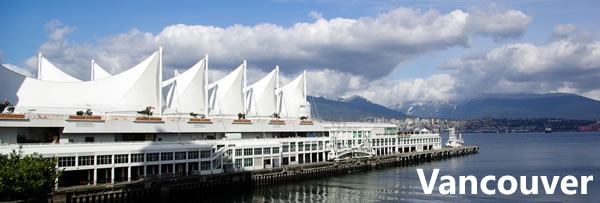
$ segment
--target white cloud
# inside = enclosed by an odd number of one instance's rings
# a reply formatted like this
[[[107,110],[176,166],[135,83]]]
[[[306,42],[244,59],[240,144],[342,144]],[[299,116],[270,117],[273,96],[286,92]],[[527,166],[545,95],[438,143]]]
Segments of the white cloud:
[[[425,79],[420,78],[409,80],[393,80],[383,79],[373,82],[365,89],[361,89],[357,91],[349,92],[349,95],[360,95],[370,100],[383,105],[389,106],[401,103],[407,101],[415,102],[436,101],[447,101],[456,97],[454,90],[455,84],[455,78],[447,74],[439,74],[437,75],[433,75]]]
[[[553,32],[551,36],[551,40],[557,40],[562,39],[569,36],[575,32],[576,28],[576,26],[572,24],[560,24],[555,26]]]
[[[309,14],[316,21],[297,23],[289,27],[265,23],[253,26],[235,25],[223,27],[178,24],[165,27],[161,32],[156,34],[133,29],[128,32],[105,37],[92,44],[83,44],[67,40],[68,36],[75,29],[55,20],[45,26],[50,39],[38,49],[52,62],[66,72],[84,80],[89,77],[89,61],[93,59],[112,74],[118,73],[134,65],[162,46],[166,78],[176,69],[182,72],[207,54],[209,58],[209,80],[214,81],[223,76],[246,59],[249,66],[249,81],[257,80],[277,65],[281,66],[282,83],[288,81],[305,69],[309,72],[308,94],[333,98],[358,94],[380,103],[388,105],[408,100],[445,100],[456,97],[455,88],[464,83],[461,78],[446,73],[423,79],[395,81],[387,77],[399,64],[421,55],[457,46],[469,46],[470,38],[477,35],[490,36],[495,39],[514,38],[522,35],[531,18],[517,10],[476,10],[472,12],[456,10],[444,14],[434,9],[423,10],[399,8],[371,17],[364,17],[355,19],[341,18],[324,19],[321,13],[314,11]],[[38,58],[32,57],[26,61],[26,70],[35,72]],[[473,65],[473,61],[456,60],[452,66]],[[588,57],[589,63],[596,63],[597,58]],[[499,57],[507,55],[500,53]]]
[[[473,32],[485,35],[490,35],[496,39],[511,38],[518,38],[524,33],[525,29],[532,19],[532,17],[526,15],[520,11],[512,10],[506,10],[502,11],[492,7],[488,9],[477,9],[473,11],[469,17],[467,28]]]
[[[458,68],[457,72],[451,75],[457,82],[454,88],[455,94],[467,96],[487,92],[503,93],[532,92],[537,93],[560,92],[574,93],[593,97],[599,99],[597,82],[600,75],[600,41],[580,41],[575,38],[568,37],[543,46],[523,43],[519,44],[511,44],[491,50],[484,55],[477,57],[449,61],[439,67],[446,68]]]
[[[308,15],[312,18],[317,19],[321,19],[322,17],[322,13],[318,12],[313,10],[314,11],[310,11]]]
[[[57,20],[53,20],[44,25],[44,29],[49,32],[49,38],[52,40],[58,41],[64,39],[64,37],[74,31],[75,29],[69,26],[64,25],[61,21]]]
[[[282,70],[297,73],[304,69],[317,70],[325,68],[355,75],[370,79],[375,79],[385,76],[395,69],[396,65],[427,52],[442,50],[454,46],[467,46],[470,36],[482,34],[499,38],[520,36],[528,22],[529,17],[518,11],[477,11],[473,14],[459,10],[443,14],[436,10],[428,10],[424,11],[406,8],[398,8],[374,17],[366,17],[354,19],[342,18],[325,19],[317,12],[311,12],[311,16],[321,17],[310,23],[297,23],[290,27],[285,27],[264,23],[253,26],[235,25],[227,27],[182,24],[167,26],[158,35],[134,29],[128,32],[106,37],[93,44],[81,44],[66,40],[66,36],[75,29],[54,20],[45,26],[49,33],[49,41],[42,45],[39,50],[51,61],[66,72],[84,79],[89,75],[87,65],[92,58],[113,74],[132,66],[160,46],[164,47],[164,62],[167,69],[188,67],[206,54],[210,57],[210,66],[220,68],[235,67],[237,62],[247,58],[250,67],[267,70],[277,64],[281,66]],[[469,25],[498,21],[497,19],[518,21],[517,25],[491,27],[483,25],[481,29]],[[33,71],[35,66],[35,57],[27,63],[28,70]],[[473,19],[473,15],[479,18]]]

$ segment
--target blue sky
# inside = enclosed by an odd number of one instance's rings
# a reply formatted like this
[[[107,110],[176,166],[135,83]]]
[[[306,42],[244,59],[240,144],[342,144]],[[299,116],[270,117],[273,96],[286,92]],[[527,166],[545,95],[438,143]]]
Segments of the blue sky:
[[[600,88],[593,79],[600,74],[598,24],[600,3],[596,1],[563,1],[545,0],[523,1],[441,1],[434,0],[416,1],[389,0],[371,1],[248,1],[241,3],[237,1],[14,1],[0,0],[0,26],[4,29],[0,38],[0,63],[35,74],[37,60],[35,56],[39,52],[64,71],[81,79],[88,75],[89,60],[96,59],[111,73],[116,74],[131,66],[160,46],[165,47],[165,66],[169,74],[171,69],[184,70],[205,54],[211,58],[210,68],[214,77],[221,76],[245,59],[249,61],[251,81],[259,78],[276,65],[282,66],[283,78],[290,78],[305,69],[312,73],[313,85],[309,85],[309,94],[334,98],[359,95],[385,105],[394,105],[404,102],[416,102],[456,100],[486,92],[510,93],[519,92],[545,93],[554,92],[571,92],[600,100]]]

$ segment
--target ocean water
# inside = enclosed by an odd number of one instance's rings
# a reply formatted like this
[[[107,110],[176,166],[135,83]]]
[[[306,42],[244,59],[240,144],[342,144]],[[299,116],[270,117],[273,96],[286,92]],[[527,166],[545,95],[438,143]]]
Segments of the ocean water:
[[[220,200],[239,202],[363,202],[520,202],[600,202],[600,132],[588,133],[568,132],[570,133],[555,132],[550,134],[538,133],[514,134],[463,134],[466,144],[471,145],[476,144],[480,146],[480,153],[472,155],[406,167],[395,167],[345,175],[263,187],[238,191],[227,191],[228,195]],[[554,195],[546,195],[542,183],[538,178],[538,189],[541,194],[533,195],[523,195],[518,188],[514,195],[503,195],[497,189],[495,195],[485,195],[478,188],[478,195],[469,194],[471,187],[467,183],[467,194],[458,194],[450,195],[441,195],[438,190],[441,175],[451,175],[458,181],[459,176],[475,175],[479,181],[486,175],[495,175],[497,180],[504,175],[512,175],[519,180],[519,176],[528,176],[527,186],[531,186],[531,176],[562,176],[571,175],[576,177],[593,175],[594,181],[588,183],[588,194],[583,196],[578,188],[576,195],[566,195],[562,193],[559,180]],[[422,168],[429,180],[432,170],[436,168],[440,169],[438,180],[432,194],[424,194],[417,173],[417,168]],[[497,182],[488,182],[488,188],[496,190]]]

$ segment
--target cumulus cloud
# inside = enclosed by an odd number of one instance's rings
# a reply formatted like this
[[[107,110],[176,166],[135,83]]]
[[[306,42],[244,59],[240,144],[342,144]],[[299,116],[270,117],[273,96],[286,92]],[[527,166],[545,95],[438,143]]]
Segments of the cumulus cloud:
[[[486,9],[475,9],[470,15],[467,23],[466,28],[472,32],[484,35],[489,35],[498,40],[508,38],[517,38],[523,35],[527,26],[532,21],[532,17],[528,16],[520,11],[514,10],[507,10],[501,11],[493,7]]]
[[[459,69],[452,76],[456,82],[453,89],[459,95],[467,96],[484,92],[510,93],[527,92],[543,93],[554,92],[563,92],[574,93],[599,99],[597,81],[600,76],[600,41],[581,40],[575,37],[567,37],[543,46],[538,46],[526,43],[512,44],[493,49],[481,56],[449,61],[439,66],[443,68],[454,68]]]
[[[244,59],[248,60],[249,69],[248,78],[249,82],[257,80],[277,65],[281,66],[282,84],[294,78],[304,70],[308,70],[310,81],[308,85],[309,94],[333,98],[358,94],[385,105],[389,105],[408,100],[443,100],[456,97],[455,87],[464,88],[462,78],[448,74],[441,74],[422,79],[396,81],[387,77],[398,65],[421,55],[458,46],[468,47],[472,36],[487,36],[495,39],[516,38],[522,36],[532,17],[515,10],[497,10],[491,9],[468,11],[456,10],[445,13],[433,9],[425,10],[405,8],[397,8],[372,17],[323,19],[321,12],[312,11],[308,15],[315,18],[315,22],[300,22],[288,27],[265,23],[252,26],[238,25],[223,27],[179,24],[167,26],[158,33],[151,33],[136,29],[102,38],[92,44],[69,41],[67,36],[76,29],[57,21],[53,21],[44,26],[48,33],[48,41],[40,46],[39,52],[64,71],[83,80],[88,80],[90,59],[95,59],[97,63],[114,75],[125,70],[139,62],[162,46],[165,78],[171,76],[174,69],[183,71],[208,54],[209,58],[209,80],[214,81],[222,77],[239,65]],[[36,72],[37,58],[33,56],[25,62],[28,72]],[[473,66],[474,61],[461,59],[453,62],[452,66]],[[591,64],[597,59],[589,58]],[[486,73],[478,73],[485,77]]]
[[[312,18],[317,19],[321,19],[322,17],[322,13],[315,11],[310,11],[308,15]]]
[[[448,101],[456,98],[456,92],[453,90],[456,85],[455,77],[448,74],[437,74],[424,79],[422,78],[400,80],[386,79],[382,79],[374,81],[365,88],[347,92],[345,96],[356,95],[360,95],[372,101],[383,105],[390,106],[400,104],[404,102],[417,102],[415,103],[431,101]]]
[[[297,73],[304,69],[313,70],[328,69],[343,73],[347,73],[372,80],[385,76],[395,69],[398,64],[427,52],[437,51],[456,46],[468,46],[469,38],[475,35],[483,35],[501,38],[520,36],[531,18],[519,11],[511,10],[502,11],[478,10],[471,13],[460,10],[442,13],[436,10],[421,10],[405,8],[399,8],[375,16],[354,19],[342,18],[324,19],[319,12],[311,12],[311,16],[320,18],[313,22],[301,22],[288,27],[265,23],[253,26],[235,25],[223,27],[178,24],[165,27],[160,33],[155,34],[134,29],[128,32],[106,37],[93,44],[81,44],[66,40],[66,36],[75,29],[56,21],[50,22],[45,26],[48,31],[49,41],[41,46],[39,51],[66,72],[84,79],[89,75],[87,65],[92,58],[113,74],[123,71],[154,51],[160,46],[164,47],[164,60],[166,69],[188,67],[208,53],[210,59],[210,66],[219,69],[232,69],[240,60],[247,59],[251,68],[258,68],[265,71],[278,64],[282,67],[282,72]],[[493,27],[486,24],[503,21],[518,22],[511,25],[500,24]],[[34,69],[36,58],[32,57],[27,65],[30,71]]]
[[[551,40],[557,40],[562,39],[569,36],[576,31],[576,26],[572,24],[559,24],[554,27],[554,30],[551,36]]]

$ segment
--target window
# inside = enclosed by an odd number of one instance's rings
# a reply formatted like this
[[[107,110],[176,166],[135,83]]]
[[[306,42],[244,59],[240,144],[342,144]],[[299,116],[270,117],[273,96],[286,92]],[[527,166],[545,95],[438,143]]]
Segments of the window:
[[[242,159],[235,159],[235,163],[234,161],[235,165],[236,168],[241,168],[242,166]]]
[[[298,142],[298,151],[303,151],[304,144],[302,143],[304,142]]]
[[[252,153],[252,149],[244,149],[244,154],[245,156],[249,156],[254,155]]]
[[[297,157],[294,156],[290,157],[290,161],[293,162],[297,161],[296,160],[296,158]]]
[[[235,156],[242,156],[242,149],[236,149],[235,152]]]
[[[261,155],[262,153],[262,148],[255,148],[254,150],[254,154],[257,155]]]
[[[266,154],[271,154],[271,148],[263,148],[263,153]]]
[[[291,143],[290,144],[290,152],[295,152],[296,150],[296,144],[297,143],[293,142]]]
[[[78,159],[78,164],[79,166],[83,166],[94,165],[94,156],[79,156]]]
[[[94,142],[94,137],[85,137],[85,142]]]
[[[126,163],[128,163],[128,154],[117,154],[119,155],[115,155],[115,164]]]
[[[311,144],[307,143],[305,146],[305,151],[310,151],[311,149],[310,150]]]
[[[134,163],[144,162],[144,155],[143,153],[139,153],[137,154],[131,154],[131,162]]]
[[[159,153],[147,153],[146,156],[146,161],[149,162],[154,162],[159,160]]]
[[[199,151],[188,151],[188,159],[198,159],[199,157]]]
[[[187,157],[187,152],[175,152],[175,160],[185,160]]]
[[[201,154],[201,158],[210,158],[211,156],[211,151],[209,150],[203,150],[199,153],[201,153],[200,156]]]
[[[312,151],[317,150],[317,144],[315,143],[314,142],[311,146],[311,150],[314,150]]]
[[[97,157],[97,165],[102,165],[111,164],[112,162],[112,155],[100,155],[98,156]]]
[[[173,152],[165,152],[161,153],[161,161],[164,161],[173,160]]]
[[[59,157],[58,160],[58,166],[61,167],[68,167],[75,166],[75,158],[74,156],[72,157]]]
[[[201,163],[200,161],[201,169],[202,170],[210,170],[211,168],[210,169],[211,162],[209,161],[202,161]]]
[[[272,150],[273,154],[278,154],[279,152],[279,148],[277,147],[273,147]]]
[[[253,166],[253,159],[251,158],[245,158],[244,161],[244,167]]]
[[[285,152],[289,152],[289,145],[283,145],[283,147],[282,151]]]

